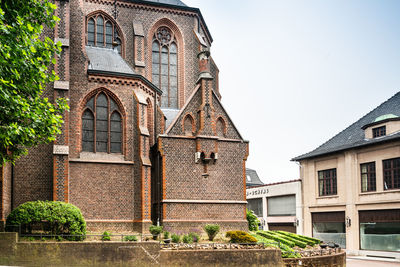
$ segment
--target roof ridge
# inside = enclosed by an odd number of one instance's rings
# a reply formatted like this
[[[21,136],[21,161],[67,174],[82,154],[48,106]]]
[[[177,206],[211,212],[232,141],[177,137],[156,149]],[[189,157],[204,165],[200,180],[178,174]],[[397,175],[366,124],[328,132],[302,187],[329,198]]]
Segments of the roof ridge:
[[[304,156],[317,150],[325,145],[350,128],[357,123],[362,120],[366,117],[371,113],[373,112],[390,101],[394,98],[400,95],[400,91],[399,91],[385,101],[378,105],[374,108],[368,112],[363,116],[342,130],[319,146],[312,150],[308,152],[294,158],[291,160],[295,160],[296,158],[300,158]]]

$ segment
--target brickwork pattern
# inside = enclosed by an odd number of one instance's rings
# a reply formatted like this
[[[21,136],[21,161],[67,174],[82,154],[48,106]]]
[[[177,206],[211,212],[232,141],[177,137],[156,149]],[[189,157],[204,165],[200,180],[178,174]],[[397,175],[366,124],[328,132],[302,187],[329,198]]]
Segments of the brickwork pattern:
[[[53,164],[52,145],[39,145],[30,149],[29,150],[28,155],[21,157],[17,162],[14,168],[14,208],[23,203],[36,200],[52,200],[53,184]]]
[[[85,219],[133,219],[133,214],[134,206],[132,190],[134,186],[132,177],[134,168],[130,165],[91,163],[84,163],[70,162],[70,202],[80,208]]]
[[[237,130],[234,126],[232,122],[229,118],[226,112],[220,103],[215,95],[213,95],[213,99],[214,113],[215,118],[222,117],[224,120],[226,124],[226,138],[231,139],[241,139],[240,135]]]
[[[177,119],[174,125],[173,125],[168,133],[170,135],[185,135],[185,133],[182,126],[183,125],[183,121],[185,117],[187,114],[191,114],[194,119],[196,120],[197,118],[196,114],[197,114],[199,107],[201,104],[201,92],[202,91],[198,90],[187,105],[183,110],[181,114]],[[199,125],[200,121],[196,121],[194,125]]]
[[[242,212],[243,204],[214,204],[174,203],[163,204],[166,205],[166,217],[169,220],[182,220],[182,219],[190,221],[191,220],[239,220],[243,219]],[[182,218],[182,214],[184,214],[184,218]]]
[[[11,211],[11,167],[12,169],[11,164],[7,163],[2,167],[0,167],[0,220],[5,220],[8,215]]]

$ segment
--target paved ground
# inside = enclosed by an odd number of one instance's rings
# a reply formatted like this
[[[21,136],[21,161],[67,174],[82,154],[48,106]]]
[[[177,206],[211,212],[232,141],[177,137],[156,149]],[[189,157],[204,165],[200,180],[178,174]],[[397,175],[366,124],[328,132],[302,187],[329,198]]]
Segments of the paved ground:
[[[400,262],[383,261],[371,260],[356,259],[352,258],[347,258],[346,263],[346,267],[390,267],[400,267]]]

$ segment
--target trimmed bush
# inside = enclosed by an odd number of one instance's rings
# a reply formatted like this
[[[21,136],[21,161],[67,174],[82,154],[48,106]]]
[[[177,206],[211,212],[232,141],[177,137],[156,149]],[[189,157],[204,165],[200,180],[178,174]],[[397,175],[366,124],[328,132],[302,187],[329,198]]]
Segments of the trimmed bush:
[[[300,247],[301,248],[306,248],[307,244],[307,243],[294,238],[286,235],[281,234],[275,231],[273,233],[280,237],[285,239],[286,240],[294,242],[296,246]]]
[[[257,239],[252,236],[246,232],[238,230],[236,231],[229,231],[226,233],[226,237],[228,237],[232,240],[229,241],[232,243],[257,243]]]
[[[191,235],[187,234],[188,235],[183,235],[182,241],[183,243],[187,243],[188,244],[193,243],[193,239]]]
[[[206,232],[208,236],[209,240],[209,241],[213,241],[213,240],[219,231],[220,230],[220,226],[217,224],[206,224],[204,227],[204,229]]]
[[[193,241],[193,242],[198,243],[200,240],[200,236],[196,233],[192,232],[188,234],[190,235],[188,236],[192,236],[191,237]]]
[[[257,231],[259,230],[258,225],[259,221],[257,217],[252,210],[250,210],[246,209],[246,216],[248,223],[248,227],[249,231]]]
[[[289,241],[285,239],[274,234],[269,233],[264,231],[259,231],[255,232],[259,235],[260,235],[269,239],[271,239],[277,242],[279,242],[289,246],[290,247],[294,247],[295,245],[295,243],[291,241]]]
[[[106,231],[104,232],[103,233],[101,239],[103,241],[110,241],[111,239],[111,233]]]
[[[138,239],[135,235],[132,235],[128,236],[124,236],[124,241],[137,241]]]
[[[152,225],[149,227],[149,231],[153,236],[153,240],[156,240],[158,236],[162,231],[163,230],[163,226],[158,226]]]
[[[176,234],[172,234],[171,237],[173,243],[179,243],[180,241],[180,236]]]
[[[305,237],[307,236],[304,236],[288,232],[284,231],[275,231],[278,233],[282,235],[284,235],[298,240],[308,244],[308,245],[313,246],[320,243],[320,241],[312,240],[308,238]]]
[[[6,231],[11,231],[16,225],[21,226],[21,231],[23,234],[27,233],[31,234],[35,225],[39,225],[46,226],[45,234],[61,236],[65,239],[73,241],[85,240],[86,230],[86,223],[79,208],[71,204],[57,201],[31,201],[20,205],[8,215],[6,223]],[[68,235],[78,235],[76,236],[66,236]]]

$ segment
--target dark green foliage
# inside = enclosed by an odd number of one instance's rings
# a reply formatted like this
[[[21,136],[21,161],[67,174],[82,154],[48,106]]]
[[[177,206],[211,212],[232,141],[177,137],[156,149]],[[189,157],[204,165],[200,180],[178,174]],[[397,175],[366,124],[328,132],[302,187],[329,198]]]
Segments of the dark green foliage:
[[[192,232],[188,234],[190,235],[189,236],[192,238],[193,242],[198,243],[200,240],[200,236],[196,233]]]
[[[156,240],[159,234],[162,233],[163,227],[164,226],[160,226],[152,225],[149,227],[149,232],[153,235],[153,239]]]
[[[204,229],[206,232],[208,236],[210,241],[214,241],[213,240],[219,231],[220,230],[220,226],[217,224],[206,224],[204,227]]]
[[[226,233],[226,237],[228,237],[232,240],[229,241],[232,243],[256,243],[257,241],[257,239],[249,234],[243,231],[238,230],[236,231],[229,231]]]
[[[180,241],[180,236],[176,234],[172,234],[171,237],[173,243],[179,243]]]
[[[111,239],[111,233],[106,231],[104,232],[103,233],[101,239],[103,241],[110,241]]]
[[[167,231],[165,231],[164,234],[163,238],[165,239],[169,239],[170,235],[171,234]]]
[[[66,99],[58,99],[54,105],[46,98],[42,97],[43,91],[46,85],[58,79],[55,73],[48,67],[56,62],[54,56],[61,52],[61,43],[56,44],[48,37],[39,39],[43,31],[44,27],[53,28],[59,19],[53,15],[56,5],[47,0],[1,0],[0,5],[0,165],[9,162],[14,162],[20,156],[26,152],[27,148],[42,143],[48,143],[55,140],[56,134],[61,133],[60,129],[63,122],[62,117],[63,112],[68,109]]]
[[[189,243],[187,244],[193,243],[193,240],[191,235],[187,234],[188,235],[183,235],[182,241],[184,242],[182,243]]]
[[[259,221],[257,217],[252,210],[250,210],[246,209],[246,219],[247,217],[249,231],[258,231],[258,225]]]
[[[258,231],[256,232],[259,236],[260,235],[269,239],[271,239],[277,242],[282,243],[289,246],[290,247],[294,247],[295,245],[295,243],[291,241],[289,241],[281,237],[274,234],[268,233],[270,232],[262,231]]]
[[[137,241],[138,239],[135,235],[132,235],[128,236],[124,236],[124,241]]]
[[[284,235],[298,240],[308,244],[308,245],[313,246],[317,244],[321,243],[321,241],[317,239],[313,238],[310,238],[305,236],[292,233],[284,231],[275,231],[278,233],[282,235]]]
[[[301,248],[306,248],[307,244],[307,243],[294,238],[287,235],[280,234],[279,232],[274,231],[273,233],[282,238],[286,239],[286,240],[294,242],[296,246],[300,247]]]
[[[6,230],[9,231],[17,225],[21,225],[21,233],[32,233],[32,230],[35,225],[46,223],[46,228],[45,233],[55,235],[80,235],[78,236],[70,237],[66,236],[63,238],[70,240],[76,240],[76,241],[85,239],[86,231],[86,223],[79,209],[75,206],[68,203],[52,201],[33,201],[22,204],[12,211],[7,218],[6,225],[7,225]]]

